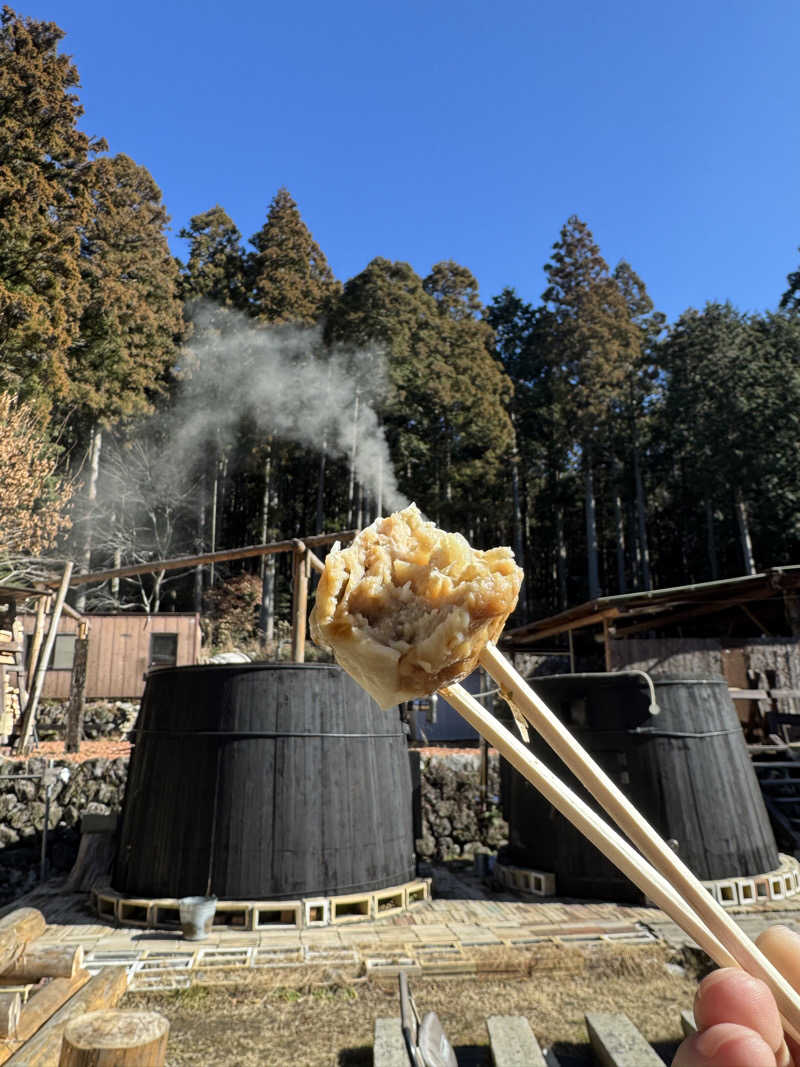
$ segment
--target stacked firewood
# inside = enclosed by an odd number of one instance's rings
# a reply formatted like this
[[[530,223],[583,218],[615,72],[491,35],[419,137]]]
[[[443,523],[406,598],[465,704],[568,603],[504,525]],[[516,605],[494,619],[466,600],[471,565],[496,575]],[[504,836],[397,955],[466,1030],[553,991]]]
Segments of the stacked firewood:
[[[157,1067],[164,1062],[168,1027],[166,1020],[156,1014],[112,1011],[126,991],[127,975],[125,967],[109,967],[92,976],[84,967],[82,947],[41,941],[46,925],[43,914],[35,908],[19,908],[0,920],[0,1064],[17,1067],[75,1067],[108,1062],[145,1067]],[[98,1049],[103,1049],[112,1059],[98,1058]],[[32,986],[32,991],[23,1002],[23,994]]]
[[[21,714],[20,673],[22,669],[24,633],[21,621],[16,618],[10,628],[0,628],[0,743],[4,743],[11,734]]]

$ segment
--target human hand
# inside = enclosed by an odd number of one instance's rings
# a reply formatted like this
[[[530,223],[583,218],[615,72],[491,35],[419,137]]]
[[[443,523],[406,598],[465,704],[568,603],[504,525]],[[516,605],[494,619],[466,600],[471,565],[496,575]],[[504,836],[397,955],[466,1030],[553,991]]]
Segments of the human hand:
[[[683,1041],[674,1058],[672,1067],[800,1067],[800,1044],[784,1034],[777,1006],[766,984],[737,968],[723,968],[708,975],[699,985],[694,1004],[694,1013],[699,1032]],[[800,936],[786,926],[773,926],[762,932],[757,939],[758,947],[794,988],[800,990]]]

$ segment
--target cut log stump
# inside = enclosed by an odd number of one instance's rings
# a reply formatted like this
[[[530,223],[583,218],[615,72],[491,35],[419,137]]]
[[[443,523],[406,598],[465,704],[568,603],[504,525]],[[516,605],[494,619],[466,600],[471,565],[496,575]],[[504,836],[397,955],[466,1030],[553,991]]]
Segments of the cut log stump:
[[[69,1022],[64,1032],[59,1067],[163,1067],[166,1056],[169,1023],[165,1017],[155,1012],[95,1011],[78,1017]]]

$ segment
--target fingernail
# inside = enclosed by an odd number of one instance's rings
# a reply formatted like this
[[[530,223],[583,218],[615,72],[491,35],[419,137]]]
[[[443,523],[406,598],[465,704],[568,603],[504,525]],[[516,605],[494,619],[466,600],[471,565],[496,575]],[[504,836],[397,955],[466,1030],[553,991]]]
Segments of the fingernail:
[[[696,1040],[695,1048],[704,1058],[713,1059],[721,1046],[730,1038],[730,1034],[726,1028],[715,1025],[699,1034]]]

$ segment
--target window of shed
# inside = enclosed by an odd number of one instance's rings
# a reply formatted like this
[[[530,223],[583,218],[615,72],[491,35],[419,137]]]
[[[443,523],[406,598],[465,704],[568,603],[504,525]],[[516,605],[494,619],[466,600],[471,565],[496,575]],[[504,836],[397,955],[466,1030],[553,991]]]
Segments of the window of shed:
[[[74,658],[76,635],[72,634],[60,634],[56,636],[49,666],[49,669],[58,670],[72,670]]]
[[[151,667],[164,666],[175,666],[177,662],[178,635],[170,633],[151,634],[150,643],[150,654],[149,663]]]

